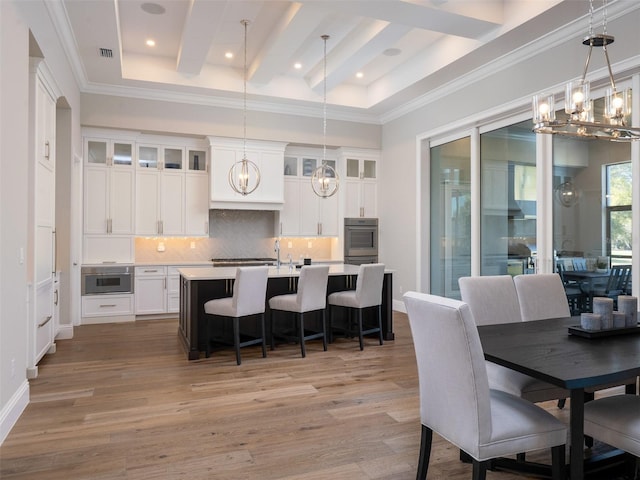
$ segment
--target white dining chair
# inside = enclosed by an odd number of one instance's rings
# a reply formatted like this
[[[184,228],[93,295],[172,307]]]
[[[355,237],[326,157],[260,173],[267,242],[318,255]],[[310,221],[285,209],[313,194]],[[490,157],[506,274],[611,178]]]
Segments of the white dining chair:
[[[550,273],[548,274],[540,274],[518,275],[513,279],[521,312],[522,320],[527,321],[569,317],[571,315],[568,301],[562,281],[560,277],[557,273]]]
[[[345,308],[349,313],[355,312],[357,319],[357,326],[360,350],[364,349],[364,335],[378,333],[380,346],[383,344],[382,317],[382,290],[383,286],[385,265],[381,263],[363,264],[359,266],[356,282],[356,286],[355,290],[349,290],[334,292],[329,295],[327,300],[330,312],[329,331],[333,332],[333,310],[337,307]],[[376,307],[376,325],[363,328],[363,310]]]
[[[322,338],[324,351],[327,351],[326,303],[329,265],[305,265],[301,269],[296,293],[274,296],[269,299],[271,334],[271,349],[275,349],[275,337],[280,336],[285,338],[297,340],[300,345],[302,357],[306,356],[305,341],[313,339]],[[289,312],[294,314],[296,322],[296,336],[291,335],[284,330],[276,330],[276,323],[273,316],[277,312]],[[308,326],[305,322],[305,315],[312,313],[321,313],[321,331],[307,331]]]
[[[417,479],[426,479],[428,469],[433,431],[465,452],[473,459],[473,480],[485,480],[487,463],[492,459],[537,450],[550,448],[552,453],[552,475],[555,480],[563,479],[567,427],[558,419],[533,403],[503,391],[490,389],[481,343],[472,312],[468,305],[460,301],[416,292],[408,292],[403,296],[410,324],[418,370],[420,401],[421,439]]]
[[[469,307],[477,324],[482,325],[517,322],[522,321],[520,306],[512,275],[461,277],[458,281],[462,299]],[[566,390],[516,371],[491,362],[486,362],[489,384],[491,388],[505,391],[533,402],[540,402],[565,398],[570,394]]]
[[[217,317],[233,318],[233,343],[235,347],[237,364],[241,364],[240,348],[251,345],[261,344],[263,357],[267,357],[265,345],[266,341],[265,322],[264,314],[266,309],[266,290],[268,278],[268,266],[258,266],[256,267],[241,267],[237,268],[231,297],[209,300],[204,305],[204,310],[207,315],[205,322],[205,332],[207,344],[206,349],[206,357],[210,356],[210,348],[212,324]],[[261,335],[241,341],[240,326],[240,320],[257,315],[260,316]]]
[[[639,456],[640,458],[640,396],[626,394],[600,398],[584,404],[584,433],[607,444],[624,451],[636,457],[630,464],[629,478],[637,478]]]

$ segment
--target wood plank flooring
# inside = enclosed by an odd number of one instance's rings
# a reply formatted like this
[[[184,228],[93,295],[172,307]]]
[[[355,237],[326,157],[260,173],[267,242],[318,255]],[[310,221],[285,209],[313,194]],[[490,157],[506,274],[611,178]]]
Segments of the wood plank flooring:
[[[306,359],[301,358],[298,345],[280,345],[263,360],[259,346],[242,348],[243,364],[237,367],[233,349],[215,351],[209,359],[188,362],[177,335],[177,320],[146,320],[125,324],[91,325],[76,327],[74,339],[57,341],[57,353],[45,357],[40,364],[39,377],[31,382],[31,402],[0,449],[0,478],[37,480],[106,479],[210,479],[313,480],[317,479],[386,480],[415,479],[420,432],[417,373],[408,320],[404,314],[394,313],[395,341],[379,346],[374,338],[368,339],[362,353],[356,340],[338,339],[323,353],[321,341],[308,342]],[[470,480],[471,466],[458,461],[458,450],[435,435],[429,479]],[[524,477],[503,472],[489,472],[487,478],[509,480]],[[568,414],[550,403],[543,406],[562,416]]]

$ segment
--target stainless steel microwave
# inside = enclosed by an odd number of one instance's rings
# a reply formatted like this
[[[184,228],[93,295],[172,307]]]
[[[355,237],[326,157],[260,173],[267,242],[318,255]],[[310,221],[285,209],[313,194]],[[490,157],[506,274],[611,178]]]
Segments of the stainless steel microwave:
[[[378,253],[378,218],[345,218],[344,229],[344,257],[377,257]]]
[[[114,294],[133,293],[134,279],[134,266],[88,266],[81,269],[81,295],[95,295]]]

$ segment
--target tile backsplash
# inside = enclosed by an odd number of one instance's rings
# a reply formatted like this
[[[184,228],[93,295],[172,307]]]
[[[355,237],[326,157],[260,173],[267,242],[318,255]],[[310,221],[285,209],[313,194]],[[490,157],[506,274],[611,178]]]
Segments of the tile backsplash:
[[[274,244],[275,238],[277,213],[273,211],[229,210],[209,210],[209,238],[196,237],[192,238],[178,237],[136,237],[135,242],[135,261],[139,263],[161,263],[165,262],[178,263],[207,262],[212,258],[275,258]],[[286,263],[288,254],[291,254],[293,261],[297,262],[302,256],[318,260],[339,259],[331,253],[336,251],[337,238],[281,238],[281,260]]]

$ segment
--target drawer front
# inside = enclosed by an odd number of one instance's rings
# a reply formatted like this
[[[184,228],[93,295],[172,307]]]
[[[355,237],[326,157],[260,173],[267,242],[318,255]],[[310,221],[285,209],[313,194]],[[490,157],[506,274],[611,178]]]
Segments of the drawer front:
[[[135,277],[144,276],[166,276],[166,266],[136,266],[135,269]]]
[[[97,295],[95,296],[86,296],[82,297],[82,317],[88,317],[131,315],[134,313],[134,295]]]

